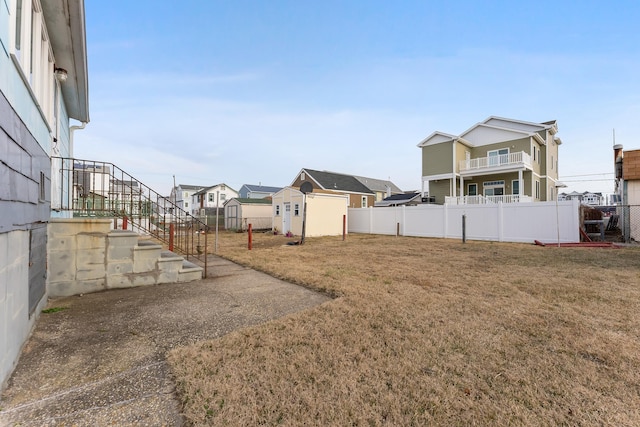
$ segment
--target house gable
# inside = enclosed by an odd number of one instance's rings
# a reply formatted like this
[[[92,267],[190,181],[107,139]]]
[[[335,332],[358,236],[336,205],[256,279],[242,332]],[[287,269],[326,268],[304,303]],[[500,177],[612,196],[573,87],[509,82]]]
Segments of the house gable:
[[[430,145],[434,145],[442,143],[449,142],[456,140],[458,137],[454,135],[449,134],[437,131],[436,131],[420,142],[417,146],[422,147]]]
[[[497,127],[483,124],[478,124],[467,131],[461,136],[465,139],[469,141],[476,147],[485,145],[501,143],[526,137],[534,137],[540,144],[544,144],[546,142],[537,133]]]

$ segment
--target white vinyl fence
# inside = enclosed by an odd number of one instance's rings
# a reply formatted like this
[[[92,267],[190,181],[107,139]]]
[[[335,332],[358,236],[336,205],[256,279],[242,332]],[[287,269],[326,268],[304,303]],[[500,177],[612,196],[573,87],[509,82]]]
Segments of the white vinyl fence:
[[[421,237],[462,238],[462,223],[464,214],[466,226],[466,238],[470,240],[484,240],[506,242],[522,242],[533,243],[534,239],[545,243],[570,242],[579,242],[579,200],[561,202],[505,203],[474,205],[440,205],[424,204],[416,206],[383,207],[369,208],[350,208],[348,214],[348,233],[384,234]]]

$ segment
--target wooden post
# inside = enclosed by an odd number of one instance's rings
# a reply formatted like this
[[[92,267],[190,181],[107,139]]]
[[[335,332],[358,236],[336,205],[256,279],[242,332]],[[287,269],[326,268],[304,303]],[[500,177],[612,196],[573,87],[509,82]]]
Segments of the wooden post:
[[[400,223],[398,223],[400,222],[396,223],[396,236],[397,238],[400,234]]]
[[[125,214],[125,216],[123,216],[123,230],[127,230],[128,226],[128,218]]]
[[[174,240],[175,228],[175,224],[173,223],[171,223],[169,227],[169,251],[173,251],[174,249]]]
[[[462,217],[462,242],[465,243],[466,243],[466,214],[463,214]]]
[[[342,240],[344,241],[346,237],[346,215],[343,215],[343,229]]]
[[[248,224],[248,250],[251,250],[252,248],[252,223]]]

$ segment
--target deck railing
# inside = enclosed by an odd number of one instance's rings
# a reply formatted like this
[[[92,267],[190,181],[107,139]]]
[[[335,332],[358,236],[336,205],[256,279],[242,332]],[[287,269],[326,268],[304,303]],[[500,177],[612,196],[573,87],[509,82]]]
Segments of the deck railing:
[[[518,165],[522,164],[527,165],[531,165],[531,156],[527,153],[522,151],[507,154],[462,160],[459,163],[459,167],[460,171],[485,169],[503,166]]]
[[[57,185],[52,187],[61,189],[59,194],[52,194],[52,209],[56,211],[69,212],[75,217],[91,217],[114,218],[114,228],[130,229],[140,234],[148,235],[166,245],[173,251],[181,254],[191,261],[197,260],[203,266],[206,278],[207,270],[207,237],[209,228],[206,224],[182,209],[167,197],[161,195],[112,163],[99,161],[70,158],[52,157],[52,180],[57,180]]]
[[[452,205],[475,204],[486,204],[507,203],[521,203],[532,202],[533,200],[530,196],[520,195],[510,195],[488,196],[477,195],[475,196],[445,197],[445,204]]]

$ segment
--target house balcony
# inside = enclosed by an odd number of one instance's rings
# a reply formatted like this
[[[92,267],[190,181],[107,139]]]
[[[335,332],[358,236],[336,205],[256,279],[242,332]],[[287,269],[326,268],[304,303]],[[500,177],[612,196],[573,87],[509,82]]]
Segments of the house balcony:
[[[460,174],[464,176],[481,175],[504,172],[531,169],[532,167],[531,156],[527,153],[523,151],[511,153],[491,156],[459,161],[459,168]]]
[[[522,195],[507,195],[487,196],[477,195],[475,196],[445,197],[445,204],[450,205],[457,205],[474,204],[472,205],[485,204],[510,203],[526,203],[533,202],[533,197]]]

